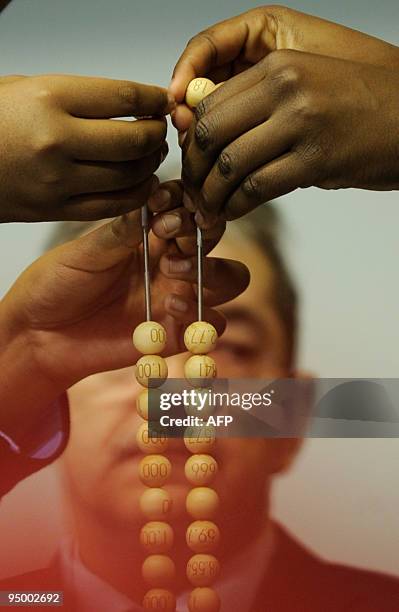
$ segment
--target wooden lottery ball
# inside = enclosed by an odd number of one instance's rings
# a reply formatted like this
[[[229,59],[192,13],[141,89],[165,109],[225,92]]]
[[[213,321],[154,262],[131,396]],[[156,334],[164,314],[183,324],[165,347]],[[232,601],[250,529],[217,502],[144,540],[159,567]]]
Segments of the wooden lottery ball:
[[[216,461],[212,456],[205,454],[195,454],[187,459],[185,466],[185,476],[189,482],[197,486],[201,486],[210,484],[216,476],[218,469],[218,465]]]
[[[137,361],[135,373],[137,381],[143,386],[148,387],[158,387],[162,385],[168,376],[168,370],[166,361],[158,355],[144,355]]]
[[[198,520],[190,524],[186,532],[186,540],[188,547],[196,553],[210,553],[216,550],[220,541],[220,531],[216,524],[210,521],[202,520]]]
[[[215,490],[208,487],[194,487],[188,494],[186,498],[186,510],[195,520],[203,520],[212,519],[217,513],[219,506],[219,497]]]
[[[149,554],[160,554],[168,552],[173,547],[174,535],[171,526],[167,523],[159,521],[152,521],[143,526],[140,533],[140,542],[144,550]]]
[[[167,519],[171,514],[173,503],[171,496],[165,489],[157,488],[147,488],[142,494],[139,501],[141,510],[144,516],[151,521],[162,521]]]
[[[185,99],[186,103],[189,107],[194,108],[200,103],[203,98],[211,93],[215,88],[215,84],[211,80],[204,77],[200,77],[192,80],[189,84],[186,91]]]
[[[212,357],[208,355],[202,355],[194,355],[189,358],[184,365],[184,375],[187,380],[194,385],[202,386],[202,379],[203,381],[203,386],[206,386],[207,380],[215,378],[217,373],[216,368],[216,364]]]
[[[188,604],[189,612],[219,612],[221,606],[221,602],[219,597],[215,590],[211,588],[207,587],[196,587],[191,593],[189,597]]]
[[[209,389],[204,387],[200,388],[192,389],[189,398],[189,402],[185,406],[185,411],[188,416],[196,416],[204,418],[208,418],[210,416],[215,412],[216,406],[212,405],[210,398]]]
[[[216,329],[212,324],[202,321],[197,321],[187,327],[184,334],[184,343],[188,351],[194,354],[205,354],[211,352],[215,348],[218,338]]]
[[[155,554],[147,557],[144,561],[142,567],[142,575],[144,579],[150,586],[167,587],[173,580],[175,576],[175,565],[172,559],[165,555]]]
[[[191,584],[195,586],[208,586],[212,584],[218,576],[220,569],[219,561],[213,555],[207,554],[196,554],[188,560],[186,571],[187,577]]]
[[[216,443],[216,429],[212,426],[195,427],[195,426],[186,428],[184,435],[184,443],[186,447],[190,452],[195,454],[200,453],[209,453],[210,450],[213,449]]]
[[[154,611],[171,612],[175,612],[176,608],[176,598],[174,594],[169,591],[164,589],[155,588],[148,591],[145,596],[143,600],[143,606],[144,610]]]
[[[145,321],[136,327],[133,333],[133,344],[139,352],[145,355],[150,354],[154,355],[162,352],[166,345],[166,332],[164,327],[159,323],[152,321]]]
[[[148,410],[149,396],[149,392],[147,388],[141,391],[136,400],[136,406],[137,412],[143,420],[148,420]]]
[[[139,467],[139,475],[141,480],[146,486],[153,487],[160,487],[164,485],[170,476],[172,468],[170,461],[165,456],[159,455],[146,455],[141,461]]]
[[[158,432],[154,427],[153,431],[147,422],[146,423],[142,423],[137,432],[136,438],[137,444],[140,450],[144,453],[162,453],[166,451],[168,447],[169,441],[168,437],[162,432]]]

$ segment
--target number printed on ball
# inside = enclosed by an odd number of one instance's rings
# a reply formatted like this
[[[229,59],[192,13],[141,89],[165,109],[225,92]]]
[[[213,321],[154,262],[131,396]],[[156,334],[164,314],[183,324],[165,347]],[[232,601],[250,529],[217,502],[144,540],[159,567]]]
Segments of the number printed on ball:
[[[138,351],[144,355],[151,354],[155,355],[162,352],[166,345],[166,331],[162,325],[153,321],[145,321],[136,327],[133,333],[133,344]]]
[[[148,591],[145,596],[143,600],[143,606],[144,610],[152,611],[157,612],[175,612],[176,608],[176,598],[174,594],[169,591],[164,589],[155,588]]]
[[[164,489],[155,487],[146,489],[142,494],[139,501],[141,511],[146,518],[151,521],[163,521],[168,519],[172,513],[173,501],[169,492]]]
[[[195,386],[206,386],[208,379],[213,379],[217,376],[216,364],[213,358],[208,355],[193,355],[188,359],[184,365],[184,374],[186,379]]]
[[[218,471],[218,465],[215,459],[211,455],[203,454],[195,454],[187,459],[185,466],[185,475],[188,481],[193,484],[198,486],[201,485],[207,485],[213,481]]]
[[[168,370],[166,360],[157,355],[144,355],[137,361],[135,371],[137,381],[143,386],[148,387],[159,387],[164,383],[168,375]]]
[[[210,553],[216,550],[220,541],[220,531],[216,524],[210,521],[204,520],[198,520],[190,524],[186,532],[186,540],[188,547],[196,553]]]
[[[174,536],[172,527],[167,523],[159,521],[151,521],[143,526],[140,533],[140,542],[144,550],[149,554],[160,554],[168,552],[173,547]]]
[[[208,453],[212,449],[213,449],[216,443],[216,429],[212,426],[194,426],[190,427],[187,427],[184,434],[184,443],[187,449],[192,453]]]
[[[161,487],[167,481],[170,476],[172,468],[170,461],[165,457],[161,455],[146,455],[141,461],[139,467],[139,475],[141,480],[146,486],[153,487]]]
[[[215,84],[211,80],[204,77],[201,77],[194,79],[189,83],[186,91],[185,100],[186,104],[191,108],[195,108],[203,98],[211,93],[215,88]]]
[[[212,324],[202,321],[197,321],[187,327],[184,334],[184,342],[187,350],[194,354],[205,354],[211,352],[215,348],[217,341],[217,332],[215,328]]]
[[[187,577],[191,584],[195,586],[208,586],[213,584],[219,574],[220,568],[219,561],[213,555],[207,554],[197,554],[190,558],[187,564]]]
[[[169,440],[165,433],[161,431],[158,432],[154,423],[153,428],[147,423],[142,423],[137,432],[136,438],[139,449],[145,453],[163,453],[168,449]]]

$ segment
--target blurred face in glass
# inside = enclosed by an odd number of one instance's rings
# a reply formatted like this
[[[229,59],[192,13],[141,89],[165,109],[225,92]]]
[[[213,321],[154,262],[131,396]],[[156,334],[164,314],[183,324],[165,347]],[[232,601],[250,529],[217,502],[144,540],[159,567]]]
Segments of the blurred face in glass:
[[[140,495],[145,489],[138,476],[138,465],[143,455],[136,445],[137,430],[143,421],[136,413],[136,398],[142,389],[135,381],[133,367],[122,370],[97,374],[82,381],[70,391],[71,415],[71,438],[63,460],[65,474],[73,505],[80,512],[120,529],[134,529],[144,523],[139,504]],[[250,285],[244,293],[221,309],[226,315],[227,327],[213,354],[217,364],[218,376],[225,378],[276,378],[289,376],[289,361],[287,336],[273,299],[274,274],[269,262],[258,248],[240,237],[240,258],[249,268],[251,275]],[[212,486],[219,492],[223,516],[233,518],[264,515],[267,486],[271,476],[287,466],[297,446],[296,440],[248,439],[219,438],[213,452],[220,469]],[[169,440],[168,457],[172,464],[172,476],[165,488],[172,493],[175,519],[185,516],[184,499],[191,486],[184,477],[184,465],[189,455],[182,440]],[[227,235],[214,251],[215,256],[233,259],[237,258],[237,242]],[[183,378],[183,365],[188,357],[186,353],[168,358],[169,377]]]

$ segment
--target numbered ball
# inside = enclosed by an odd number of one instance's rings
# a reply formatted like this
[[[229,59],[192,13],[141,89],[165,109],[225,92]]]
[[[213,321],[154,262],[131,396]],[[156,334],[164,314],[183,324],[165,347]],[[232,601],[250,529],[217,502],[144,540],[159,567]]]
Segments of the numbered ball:
[[[141,480],[146,486],[153,487],[160,487],[164,485],[170,476],[172,468],[170,461],[165,457],[161,455],[148,455],[141,460],[139,467],[139,475]]]
[[[213,555],[207,554],[196,554],[188,560],[186,574],[187,572],[187,577],[191,584],[195,586],[207,586],[212,585],[219,573],[220,569],[219,561]]]
[[[166,587],[171,584],[175,576],[175,565],[172,559],[165,555],[155,554],[147,557],[144,561],[142,567],[142,575],[145,581],[151,586]]]
[[[212,449],[213,449],[216,443],[216,429],[212,426],[194,426],[186,428],[184,435],[184,443],[187,449],[192,453],[208,453]]]
[[[202,99],[211,93],[215,88],[215,84],[211,80],[204,77],[200,77],[192,80],[189,84],[186,91],[185,99],[186,103],[189,107],[194,108],[200,103]]]
[[[208,487],[196,487],[189,492],[186,498],[186,510],[195,520],[203,520],[212,519],[218,512],[220,502],[219,497],[215,490]]]
[[[205,354],[211,352],[215,348],[217,341],[217,332],[213,325],[209,323],[201,321],[197,321],[188,326],[185,331],[184,338],[184,342],[187,350],[194,354]]]
[[[173,547],[174,536],[172,528],[168,523],[157,521],[152,521],[143,526],[140,533],[140,542],[144,550],[149,554],[160,554],[168,552]]]
[[[216,550],[220,541],[220,531],[216,524],[210,521],[200,520],[190,524],[186,532],[186,541],[189,548],[196,553],[210,553]]]
[[[146,321],[137,326],[133,333],[133,344],[138,351],[144,355],[161,353],[164,349],[166,345],[166,331],[162,325],[153,321]]]
[[[213,406],[210,397],[210,390],[203,387],[201,388],[191,389],[190,395],[188,396],[188,400],[185,404],[185,411],[188,416],[198,416],[206,419],[210,416],[215,412],[216,406]]]
[[[140,505],[141,511],[146,518],[151,521],[161,521],[166,520],[172,513],[173,502],[170,493],[164,489],[158,488],[149,488],[143,492],[140,498]]]
[[[162,453],[166,451],[168,447],[169,441],[168,437],[162,431],[158,431],[154,424],[153,428],[147,423],[143,423],[138,429],[136,437],[138,448],[144,453]]]
[[[158,387],[162,385],[168,376],[168,368],[165,359],[157,355],[144,355],[137,361],[136,366],[135,373],[137,381],[143,386],[148,387]]]
[[[187,380],[194,385],[205,386],[209,379],[214,379],[217,373],[216,368],[216,364],[212,357],[208,355],[194,355],[188,359],[184,365],[184,375]]]
[[[189,597],[188,604],[189,612],[219,612],[221,605],[220,597],[218,595],[213,589],[206,587],[196,587],[191,593]]]
[[[175,612],[176,608],[176,598],[173,593],[169,591],[164,589],[155,588],[148,591],[145,596],[143,600],[143,606],[144,610],[154,611],[171,612]]]
[[[141,391],[136,400],[136,409],[141,418],[145,420],[148,420],[148,411],[149,395],[148,397],[149,392],[147,388]]]
[[[218,470],[218,465],[216,461],[212,456],[205,454],[195,454],[187,459],[185,466],[185,476],[189,482],[197,486],[209,485],[214,479]]]

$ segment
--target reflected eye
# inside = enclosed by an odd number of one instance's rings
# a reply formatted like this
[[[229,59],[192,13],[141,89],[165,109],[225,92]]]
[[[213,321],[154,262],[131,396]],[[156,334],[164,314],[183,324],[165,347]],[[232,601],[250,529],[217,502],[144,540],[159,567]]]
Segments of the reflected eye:
[[[259,352],[258,348],[245,343],[230,342],[221,340],[218,343],[216,351],[218,354],[223,353],[227,357],[243,360],[244,359],[248,360],[257,358],[259,356]]]

